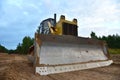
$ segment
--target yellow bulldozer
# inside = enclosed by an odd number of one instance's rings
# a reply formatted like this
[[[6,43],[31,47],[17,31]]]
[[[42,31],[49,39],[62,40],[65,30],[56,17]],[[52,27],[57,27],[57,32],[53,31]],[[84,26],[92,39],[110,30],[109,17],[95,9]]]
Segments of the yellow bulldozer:
[[[89,38],[79,37],[78,34],[78,30],[77,19],[74,19],[71,21],[66,20],[64,15],[61,15],[60,19],[57,23],[56,20],[56,15],[55,13],[54,18],[49,18],[45,20],[42,21],[35,34],[34,46],[32,46],[32,50],[34,47],[33,53],[30,53],[29,58],[32,62],[34,66],[35,70],[35,73],[37,73],[41,75],[45,75],[59,73],[73,71],[87,69],[93,68],[107,66],[114,62],[110,59],[107,47],[107,44],[103,41],[95,39]]]

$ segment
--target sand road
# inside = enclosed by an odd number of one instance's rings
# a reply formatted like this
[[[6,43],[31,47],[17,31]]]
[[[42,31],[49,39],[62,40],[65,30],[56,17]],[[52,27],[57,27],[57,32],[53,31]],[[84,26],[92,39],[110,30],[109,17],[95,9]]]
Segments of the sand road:
[[[106,67],[98,68],[93,69],[85,70],[70,72],[55,74],[53,74],[45,76],[41,76],[37,74],[35,76],[34,72],[34,68],[33,68],[31,63],[27,60],[27,56],[23,55],[19,55],[15,54],[9,55],[4,53],[0,53],[0,80],[120,80],[120,54],[112,55],[111,54],[111,58],[115,61],[114,62],[112,65]]]

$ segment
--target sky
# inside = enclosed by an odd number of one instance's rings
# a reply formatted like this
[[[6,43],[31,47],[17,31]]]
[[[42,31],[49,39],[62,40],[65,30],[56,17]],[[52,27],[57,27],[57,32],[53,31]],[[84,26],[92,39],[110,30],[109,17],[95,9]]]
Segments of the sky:
[[[53,18],[55,12],[57,15],[57,22],[59,19],[60,15],[65,15],[67,20],[71,20],[75,17],[78,21],[78,27],[79,25],[78,32],[79,36],[86,37],[90,37],[90,35],[91,31],[95,32],[97,36],[101,36],[105,35],[105,36],[109,35],[118,34],[120,35],[120,0],[0,0],[0,44],[4,46],[9,49],[15,49],[18,44],[22,42],[23,37],[27,36],[34,37],[34,34],[41,21],[48,18]]]

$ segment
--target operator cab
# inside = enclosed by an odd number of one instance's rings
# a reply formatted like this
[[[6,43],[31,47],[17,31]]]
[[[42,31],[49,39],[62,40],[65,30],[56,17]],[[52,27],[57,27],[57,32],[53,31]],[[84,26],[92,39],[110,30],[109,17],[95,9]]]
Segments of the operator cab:
[[[51,34],[50,31],[48,23],[49,21],[52,26],[53,24],[53,28],[55,24],[54,22],[54,19],[53,18],[49,18],[44,20],[40,23],[40,25],[38,31],[38,33],[43,34]]]

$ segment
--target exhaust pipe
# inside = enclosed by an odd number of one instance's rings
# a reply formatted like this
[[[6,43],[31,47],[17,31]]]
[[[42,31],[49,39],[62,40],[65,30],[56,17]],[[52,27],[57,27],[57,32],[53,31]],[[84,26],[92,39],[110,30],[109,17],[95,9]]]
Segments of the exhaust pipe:
[[[54,15],[54,26],[56,26],[56,12]]]

